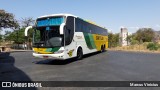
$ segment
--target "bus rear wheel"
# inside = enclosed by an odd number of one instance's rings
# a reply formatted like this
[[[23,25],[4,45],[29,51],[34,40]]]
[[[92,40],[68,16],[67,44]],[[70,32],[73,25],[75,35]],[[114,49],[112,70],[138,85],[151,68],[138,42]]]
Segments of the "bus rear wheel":
[[[102,45],[101,48],[101,52],[105,52],[105,45]]]
[[[104,44],[103,48],[103,52],[107,51],[106,50],[106,46]]]
[[[82,48],[78,48],[77,53],[77,60],[81,60],[83,57],[83,52]]]

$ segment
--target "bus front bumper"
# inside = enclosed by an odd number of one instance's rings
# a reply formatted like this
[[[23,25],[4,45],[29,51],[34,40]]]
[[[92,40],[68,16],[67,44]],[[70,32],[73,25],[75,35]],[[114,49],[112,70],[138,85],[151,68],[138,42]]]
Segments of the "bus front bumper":
[[[64,57],[64,53],[54,54],[43,54],[33,53],[34,58],[35,57],[49,59],[57,59],[64,60],[65,58]]]

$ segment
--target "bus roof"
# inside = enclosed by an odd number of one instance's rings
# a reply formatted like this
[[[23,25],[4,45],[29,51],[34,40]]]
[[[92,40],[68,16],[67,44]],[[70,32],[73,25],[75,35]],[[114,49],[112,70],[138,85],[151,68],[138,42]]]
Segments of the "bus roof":
[[[77,16],[70,14],[64,13],[60,13],[62,14],[54,14],[46,15],[38,17],[39,18],[44,18],[48,17],[61,16],[72,16],[77,18]]]
[[[79,18],[79,17],[71,14],[65,13],[62,13],[58,14],[54,14],[46,15],[38,17],[38,20],[40,18],[44,18],[57,16],[71,16],[77,18]],[[89,23],[100,27],[106,29],[105,27],[100,26],[97,24],[89,20],[86,20],[81,18],[79,19],[83,19],[82,20]]]

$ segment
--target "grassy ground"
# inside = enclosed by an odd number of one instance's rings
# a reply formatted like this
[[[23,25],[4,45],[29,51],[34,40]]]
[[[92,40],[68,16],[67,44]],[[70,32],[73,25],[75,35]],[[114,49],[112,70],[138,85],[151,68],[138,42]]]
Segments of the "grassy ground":
[[[147,49],[147,47],[148,43],[142,43],[144,44],[139,44],[126,46],[120,46],[112,48],[109,48],[109,50],[116,50],[129,51],[142,52],[147,52],[160,53],[160,49],[159,49],[155,51],[156,50],[151,50]]]

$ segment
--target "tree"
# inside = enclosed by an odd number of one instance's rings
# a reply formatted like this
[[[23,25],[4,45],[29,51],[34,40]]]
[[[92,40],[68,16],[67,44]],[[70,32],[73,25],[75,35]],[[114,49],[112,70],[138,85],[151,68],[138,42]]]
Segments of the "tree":
[[[29,48],[31,49],[32,45],[31,47],[32,43],[31,45],[32,40],[33,30],[34,29],[30,30],[29,30],[27,39],[25,38],[24,33],[26,27],[32,25],[32,24],[34,20],[31,19],[33,18],[26,18],[22,20],[21,25],[22,25],[21,28],[19,28],[13,31],[14,32],[9,31],[5,31],[5,36],[4,34],[5,41],[14,41],[14,42],[16,45],[17,43],[19,48],[19,44],[23,44],[26,43]]]
[[[3,38],[1,37],[3,37],[0,33],[0,42],[1,42]]]
[[[151,42],[154,38],[155,33],[154,32],[152,28],[141,28],[136,32],[135,36],[136,37],[134,38],[140,42]]]
[[[5,41],[11,41],[11,40],[13,37],[8,36],[13,32],[9,31],[5,31],[4,38]]]
[[[27,17],[29,18],[22,18],[22,26],[23,28],[33,25],[35,20],[34,21],[32,17]]]
[[[119,34],[117,33],[118,34],[109,33],[108,35],[109,47],[115,47],[119,45]]]
[[[34,21],[32,17],[27,17],[29,18],[22,18],[22,28],[26,28],[27,27],[33,25],[35,20]],[[28,46],[30,50],[32,47],[32,38],[33,34],[33,30],[34,29],[30,30],[29,29],[28,36],[25,41],[26,41],[27,44],[28,42],[27,46],[27,48]]]
[[[17,20],[14,19],[14,15],[12,13],[8,13],[4,10],[1,10],[0,8],[0,30],[3,28],[18,28],[19,26]]]
[[[10,31],[6,31],[5,37],[5,41],[14,41],[14,43],[19,44],[23,44],[25,41],[24,35],[24,31],[25,29],[23,27],[22,29],[11,32]]]
[[[138,44],[139,43],[138,40],[134,39],[136,38],[135,35],[137,34],[133,34],[128,36],[127,37],[128,42],[132,45]]]

